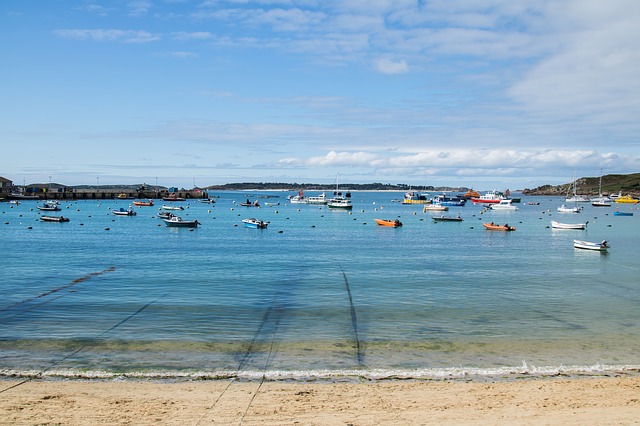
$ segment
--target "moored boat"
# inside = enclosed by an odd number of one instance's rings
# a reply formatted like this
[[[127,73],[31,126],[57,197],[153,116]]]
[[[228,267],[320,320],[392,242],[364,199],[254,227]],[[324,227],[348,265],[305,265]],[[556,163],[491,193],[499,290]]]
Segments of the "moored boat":
[[[463,218],[462,218],[459,213],[457,216],[444,216],[446,215],[436,216],[432,217],[432,218],[435,222],[444,221],[452,221],[459,222],[463,221]]]
[[[268,225],[268,222],[265,222],[261,220],[254,218],[247,218],[242,220],[243,223],[245,227],[249,228],[262,229],[266,229]]]
[[[133,204],[136,206],[153,206],[154,204],[153,200],[141,201],[143,200],[136,200],[138,201],[133,201]]]
[[[573,240],[574,248],[589,250],[600,251],[605,251],[610,247],[606,240],[601,241],[603,242],[597,243],[579,240]]]
[[[57,201],[49,201],[45,203],[41,206],[36,206],[39,210],[44,211],[60,211],[61,209]]]
[[[197,227],[199,223],[197,220],[187,221],[183,220],[182,218],[177,216],[174,216],[168,219],[163,219],[167,226],[172,227],[180,227],[195,228]]]
[[[185,201],[186,199],[182,197],[178,197],[178,196],[174,194],[169,194],[171,195],[161,198],[165,201]]]
[[[517,207],[512,205],[512,200],[508,199],[502,199],[504,200],[500,200],[500,202],[491,204],[490,205],[489,207],[493,210],[510,211],[514,211],[519,209]]]
[[[403,226],[402,222],[397,219],[374,219],[374,220],[377,224],[381,226],[392,227],[399,227]]]
[[[474,204],[496,204],[505,199],[504,195],[495,191],[490,191],[478,197],[472,197],[471,199]]]
[[[492,222],[488,223],[483,223],[483,225],[487,230],[508,231],[514,231],[517,229],[516,228],[507,224],[501,225],[495,224]]]
[[[291,204],[305,204],[307,203],[307,199],[305,197],[303,190],[301,189],[296,195],[288,197]]]
[[[576,207],[578,206],[573,207],[569,207],[564,204],[561,205],[561,206],[557,208],[557,211],[561,213],[580,213],[580,208]]]
[[[313,204],[322,205],[327,204],[328,199],[325,192],[322,192],[322,193],[316,196],[311,196],[307,197],[307,204]]]
[[[436,211],[448,211],[449,208],[448,207],[441,204],[428,204],[423,207],[423,212]]]
[[[122,207],[117,210],[112,210],[112,212],[114,215],[123,216],[134,216],[138,214],[130,207],[126,210]]]
[[[255,202],[250,202],[250,200],[248,199],[244,202],[240,203],[241,206],[250,207],[260,207],[260,204],[258,200],[253,201]]]
[[[586,229],[588,222],[588,221],[584,223],[563,223],[555,221],[551,221],[551,224],[552,228],[557,229],[574,229],[581,230]]]
[[[416,191],[407,191],[404,195],[404,200],[403,198],[402,204],[430,204],[431,202],[426,196]]]
[[[181,206],[165,205],[163,203],[162,208],[164,210],[175,210],[173,211],[180,210],[184,210],[184,207]]]
[[[631,212],[626,212],[616,211],[612,214],[614,214],[614,216],[633,216],[633,213]]]
[[[622,196],[615,198],[614,202],[618,203],[637,204],[640,200],[636,198],[634,198],[628,195],[624,195],[626,196]]]
[[[50,216],[44,215],[39,218],[43,221],[52,222],[61,222],[59,223],[65,222],[69,222],[70,220],[69,218],[62,216]]]

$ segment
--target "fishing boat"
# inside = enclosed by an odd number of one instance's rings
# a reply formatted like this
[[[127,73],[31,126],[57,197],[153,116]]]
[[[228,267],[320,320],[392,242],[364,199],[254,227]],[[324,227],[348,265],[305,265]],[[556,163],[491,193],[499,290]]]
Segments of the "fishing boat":
[[[62,216],[50,216],[44,215],[39,218],[43,221],[50,222],[58,222],[60,223],[65,222],[69,222],[70,220],[69,218]]]
[[[563,223],[555,221],[551,221],[551,224],[552,228],[557,229],[572,229],[581,230],[586,229],[588,222],[588,221],[584,223]]]
[[[133,201],[133,204],[136,206],[153,206],[154,204],[153,200],[141,201],[143,200],[136,200],[138,201]]]
[[[614,202],[618,203],[637,204],[640,200],[636,198],[634,198],[628,195],[624,195],[626,196],[622,196],[615,198]]]
[[[605,251],[610,247],[606,240],[601,241],[603,242],[597,243],[579,240],[573,240],[574,248],[581,249],[599,251]]]
[[[178,196],[174,194],[171,194],[167,196],[162,198],[165,201],[185,201],[186,199],[182,197],[178,197]]]
[[[472,197],[471,199],[474,204],[496,204],[505,199],[504,195],[495,191],[490,191],[478,197]]]
[[[184,207],[180,206],[166,205],[163,204],[162,207],[163,210],[171,210],[175,211],[180,210],[184,210]]]
[[[470,189],[462,196],[466,199],[477,198],[481,196],[478,192],[472,189]]]
[[[402,201],[402,204],[428,204],[432,202],[424,195],[416,191],[407,191],[404,195],[404,197]]]
[[[291,196],[288,197],[291,204],[306,204],[307,200],[302,189],[300,189],[297,195]]]
[[[241,206],[250,207],[260,207],[260,204],[258,200],[253,201],[255,202],[250,202],[250,200],[248,199],[244,202],[240,203]]]
[[[578,206],[570,207],[566,206],[566,204],[562,204],[561,206],[557,208],[557,211],[561,213],[580,213],[580,208],[576,207]]]
[[[268,225],[268,223],[257,219],[255,218],[246,218],[248,219],[243,219],[242,222],[243,222],[245,227],[249,228],[262,229],[266,229]]]
[[[449,208],[446,206],[439,204],[428,204],[430,205],[425,205],[423,208],[423,212],[436,211],[448,211]]]
[[[114,215],[123,216],[134,216],[138,214],[130,207],[126,210],[122,207],[117,210],[112,210],[112,212]]]
[[[517,207],[512,205],[512,200],[508,199],[504,199],[497,203],[491,204],[490,204],[489,208],[493,210],[510,211],[514,211],[519,209]]]
[[[322,193],[316,196],[311,196],[307,197],[307,204],[326,205],[328,200],[325,192],[322,192]]]
[[[392,227],[399,227],[403,226],[402,222],[397,219],[374,219],[374,220],[377,224],[381,226]]]
[[[130,196],[125,193],[121,193],[116,196],[117,199],[132,199],[135,197]]]
[[[178,227],[195,228],[197,227],[199,223],[197,220],[187,221],[183,220],[182,218],[177,216],[174,216],[168,219],[163,219],[167,226],[170,227]]]
[[[501,225],[495,224],[492,222],[488,223],[483,223],[483,225],[487,230],[506,231],[514,231],[517,229],[516,228],[507,224]]]
[[[439,204],[445,206],[458,207],[463,207],[466,203],[466,198],[459,196],[450,196],[446,194],[442,194],[437,196],[432,199],[432,204]]]
[[[459,214],[456,216],[444,216],[446,215],[436,216],[432,217],[432,218],[435,222],[448,221],[460,222],[464,220],[463,219]]]
[[[60,211],[61,209],[57,201],[49,201],[45,203],[41,206],[36,206],[38,210],[45,211]]]
[[[338,175],[336,178],[336,189],[333,194],[335,196],[327,201],[327,207],[333,209],[352,210],[351,195],[348,191],[343,195],[339,190],[338,183]]]
[[[159,214],[158,212],[158,217],[162,219],[169,219],[175,216],[173,213],[167,212],[160,212]]]
[[[616,211],[612,214],[614,214],[614,216],[633,216],[633,213],[631,212],[626,212]]]

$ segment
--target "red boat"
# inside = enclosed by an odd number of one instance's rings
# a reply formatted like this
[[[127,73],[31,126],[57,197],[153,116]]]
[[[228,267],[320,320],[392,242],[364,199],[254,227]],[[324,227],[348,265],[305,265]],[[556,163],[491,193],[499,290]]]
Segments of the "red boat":
[[[496,204],[505,199],[504,195],[495,191],[491,191],[484,194],[478,197],[472,197],[471,199],[474,204],[480,203],[491,204]]]

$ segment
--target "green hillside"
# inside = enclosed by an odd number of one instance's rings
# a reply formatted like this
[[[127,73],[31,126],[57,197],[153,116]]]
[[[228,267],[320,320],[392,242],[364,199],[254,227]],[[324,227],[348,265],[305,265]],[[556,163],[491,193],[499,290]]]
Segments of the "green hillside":
[[[616,194],[619,192],[636,196],[640,195],[640,173],[622,175],[618,174],[602,175],[602,190],[603,194]],[[524,189],[523,193],[529,195],[564,195],[573,191],[573,181],[568,183],[556,186],[546,185],[531,189]],[[577,193],[584,195],[598,195],[599,187],[600,177],[583,177],[576,180]]]

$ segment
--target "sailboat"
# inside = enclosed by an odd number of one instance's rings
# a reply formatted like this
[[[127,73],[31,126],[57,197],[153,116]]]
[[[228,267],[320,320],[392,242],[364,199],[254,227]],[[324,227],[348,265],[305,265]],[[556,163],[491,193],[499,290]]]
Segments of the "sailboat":
[[[334,209],[352,210],[351,198],[350,200],[351,195],[350,192],[346,192],[343,196],[338,187],[338,175],[336,178],[336,189],[334,192],[334,197],[328,200],[327,207]]]
[[[602,192],[602,168],[600,172],[599,187],[599,196],[595,198],[592,198],[591,201],[592,206],[601,207],[610,207],[612,199],[603,195]]]
[[[568,196],[565,200],[567,202],[572,202],[576,203],[579,202],[589,202],[590,200],[585,196],[581,195],[577,195],[576,191],[577,179],[574,178],[573,185],[573,194],[572,196]]]

